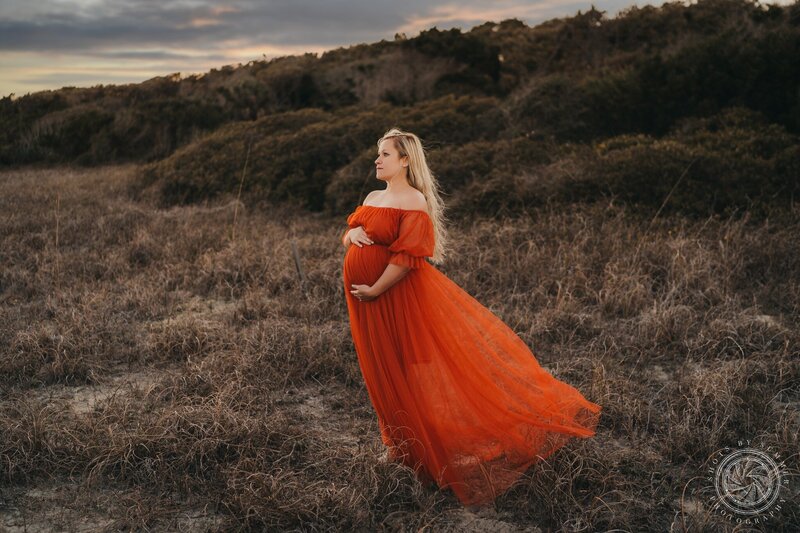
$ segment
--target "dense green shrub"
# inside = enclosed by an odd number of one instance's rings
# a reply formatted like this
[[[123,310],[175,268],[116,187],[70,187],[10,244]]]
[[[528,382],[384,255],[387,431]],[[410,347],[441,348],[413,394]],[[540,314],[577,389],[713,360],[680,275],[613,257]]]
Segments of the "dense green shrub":
[[[611,193],[628,203],[657,208],[669,198],[664,207],[665,211],[696,215],[722,214],[728,215],[750,209],[752,215],[765,214],[767,208],[786,204],[800,192],[800,174],[793,173],[792,156],[797,154],[798,139],[781,128],[767,122],[763,116],[746,109],[732,108],[713,118],[682,121],[667,138],[660,140],[640,137],[619,137],[601,145],[597,169],[599,183]]]
[[[451,58],[466,66],[461,73],[444,75],[437,83],[439,90],[437,96],[461,89],[462,93],[472,92],[464,89],[474,88],[481,94],[499,94],[497,82],[500,78],[501,64],[499,59],[500,49],[490,41],[476,34],[464,33],[457,27],[442,32],[435,27],[427,31],[423,31],[415,38],[401,41],[402,47],[418,51],[430,56]]]
[[[94,139],[106,127],[113,122],[114,115],[94,105],[66,108],[59,112],[49,114],[38,121],[36,125],[20,143],[23,158],[27,160],[44,160],[54,162],[69,161],[83,156],[87,156]]]
[[[769,123],[764,115],[745,108],[729,108],[714,117],[683,119],[663,139],[641,134],[615,136],[591,147],[580,145],[560,145],[549,149],[545,143],[539,143],[541,156],[527,161],[497,155],[509,151],[510,143],[496,141],[489,150],[495,154],[489,173],[473,180],[456,194],[452,209],[460,214],[480,213],[490,216],[514,214],[549,203],[612,201],[621,202],[646,215],[677,213],[694,217],[705,217],[710,215],[737,216],[747,211],[752,218],[761,218],[791,205],[800,195],[800,140],[779,126]]]
[[[0,164],[7,164],[17,161],[26,162],[34,160],[39,156],[22,135],[21,132],[34,125],[43,117],[49,114],[61,112],[68,108],[69,104],[63,94],[50,91],[31,94],[25,98],[12,100],[11,96],[7,96],[0,99]]]
[[[590,71],[580,77],[563,71],[537,78],[513,102],[512,111],[518,120],[517,131],[540,131],[563,140],[587,141],[619,134],[638,132],[661,136],[684,116],[711,116],[727,107],[742,105],[761,112],[771,121],[783,125],[791,132],[800,133],[800,32],[795,28],[779,27],[768,31],[762,28],[735,25],[719,32],[688,39],[671,51],[636,55],[622,68]]]
[[[262,199],[294,202],[314,210],[322,209],[326,204],[326,192],[337,171],[364,153],[375,154],[375,143],[385,131],[394,126],[412,130],[428,142],[432,149],[446,142],[450,146],[481,139],[496,138],[505,126],[495,98],[449,97],[405,108],[385,104],[363,111],[350,108],[327,113],[321,110],[293,112],[280,118],[270,117],[253,122],[231,124],[160,162],[144,167],[139,191],[156,188],[158,197],[166,204],[193,202],[238,190],[249,145],[250,153],[243,191],[256,193]],[[283,129],[270,132],[267,125],[283,122]],[[339,179],[351,183],[348,172],[340,172]],[[346,204],[328,203],[329,208]],[[337,184],[329,193],[342,189]]]

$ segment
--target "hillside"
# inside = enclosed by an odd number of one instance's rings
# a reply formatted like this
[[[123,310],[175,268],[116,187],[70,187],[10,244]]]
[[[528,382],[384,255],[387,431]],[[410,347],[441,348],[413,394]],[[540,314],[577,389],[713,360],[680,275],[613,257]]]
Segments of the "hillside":
[[[628,202],[657,208],[665,197],[648,197],[651,190],[667,191],[687,168],[681,191],[689,197],[712,192],[712,204],[678,209],[701,215],[738,211],[759,204],[791,203],[798,192],[797,154],[800,109],[800,4],[767,7],[744,0],[705,0],[691,6],[671,2],[660,7],[630,8],[611,20],[597,9],[530,27],[515,19],[482,24],[469,31],[428,29],[416,37],[348,47],[327,52],[259,61],[184,78],[178,74],[129,85],[48,91],[0,101],[0,165],[70,163],[88,165],[116,162],[145,163],[134,195],[148,195],[164,205],[201,200],[236,191],[241,180],[246,201],[292,202],[312,210],[329,209],[340,212],[362,195],[369,180],[371,147],[384,130],[396,125],[414,131],[424,139],[455,211],[481,197],[481,209],[494,214],[531,208],[546,200],[594,201],[619,196]],[[534,189],[529,199],[509,206],[500,201],[509,188]],[[594,171],[606,161],[618,163],[609,176]],[[714,141],[718,126],[724,128],[725,142]],[[723,177],[745,168],[756,172]],[[575,171],[569,174],[552,170],[567,166]],[[640,176],[629,182],[624,174]],[[313,145],[315,157],[306,156]]]

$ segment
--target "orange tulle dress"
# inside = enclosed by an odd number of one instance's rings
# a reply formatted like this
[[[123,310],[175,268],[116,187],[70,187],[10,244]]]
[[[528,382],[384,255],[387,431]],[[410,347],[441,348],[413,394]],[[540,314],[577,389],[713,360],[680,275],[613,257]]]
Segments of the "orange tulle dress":
[[[531,465],[551,455],[574,437],[593,437],[602,409],[568,384],[558,380],[540,366],[529,348],[505,323],[424,258],[434,255],[434,222],[425,211],[362,205],[347,217],[348,229],[362,225],[374,244],[348,247],[344,260],[343,275],[352,336],[370,400],[376,412],[383,443],[389,447],[389,458],[412,467],[421,483],[451,490],[463,505],[476,506],[488,504],[514,484]],[[374,284],[390,262],[412,268],[405,276],[373,301],[360,301],[350,293],[352,284]]]

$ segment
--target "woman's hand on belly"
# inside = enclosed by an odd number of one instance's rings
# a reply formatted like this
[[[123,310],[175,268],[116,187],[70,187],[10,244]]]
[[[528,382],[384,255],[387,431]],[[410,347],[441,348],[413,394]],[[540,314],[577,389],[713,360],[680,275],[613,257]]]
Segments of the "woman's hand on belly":
[[[359,226],[352,229],[348,232],[348,239],[351,243],[361,247],[366,244],[366,245],[370,245],[374,243],[365,230],[364,226]]]
[[[351,284],[352,290],[350,290],[351,294],[361,301],[370,301],[376,299],[378,296],[372,286],[367,285],[363,284]]]

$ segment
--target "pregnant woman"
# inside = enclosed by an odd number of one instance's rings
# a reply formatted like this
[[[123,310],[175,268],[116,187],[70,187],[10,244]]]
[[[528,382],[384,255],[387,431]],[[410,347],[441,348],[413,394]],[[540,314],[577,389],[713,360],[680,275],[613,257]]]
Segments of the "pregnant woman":
[[[427,163],[422,144],[416,135],[392,128],[377,142],[376,177],[386,183],[386,189],[371,192],[349,217],[342,241],[346,248],[343,273],[352,337],[370,400],[374,406],[388,458],[410,466],[422,483],[452,490],[461,503],[470,507],[490,504],[536,462],[546,458],[574,437],[594,437],[601,409],[569,384],[559,381],[539,365],[530,349],[505,323],[425,259],[442,262],[446,240],[439,189]]]

